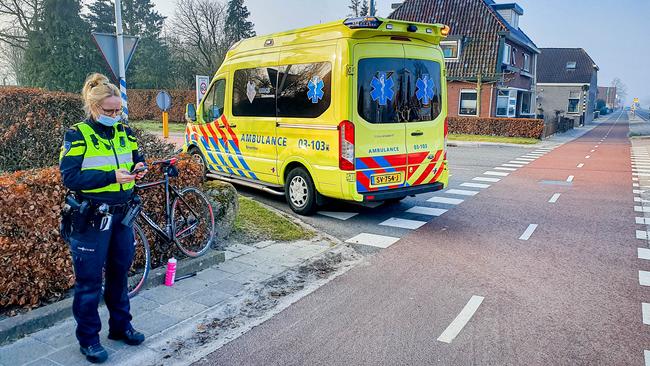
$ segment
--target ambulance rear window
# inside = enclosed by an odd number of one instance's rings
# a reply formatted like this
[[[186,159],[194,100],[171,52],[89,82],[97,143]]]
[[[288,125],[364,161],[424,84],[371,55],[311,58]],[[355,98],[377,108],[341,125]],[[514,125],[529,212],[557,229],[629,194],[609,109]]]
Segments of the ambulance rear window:
[[[371,123],[394,123],[432,121],[440,114],[442,106],[441,69],[439,62],[429,60],[394,58],[368,58],[360,60],[358,66],[357,109],[360,117]]]

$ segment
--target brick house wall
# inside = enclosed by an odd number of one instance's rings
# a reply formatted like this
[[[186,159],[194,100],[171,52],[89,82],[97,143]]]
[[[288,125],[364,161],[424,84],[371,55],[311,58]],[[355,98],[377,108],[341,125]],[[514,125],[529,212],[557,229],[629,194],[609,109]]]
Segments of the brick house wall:
[[[477,86],[476,83],[465,82],[461,81],[448,81],[447,92],[448,116],[453,117],[459,117],[460,95],[461,90],[476,90]],[[494,89],[494,84],[483,84],[481,88],[480,111],[480,117],[490,117],[494,116],[495,111],[496,93],[496,89]]]

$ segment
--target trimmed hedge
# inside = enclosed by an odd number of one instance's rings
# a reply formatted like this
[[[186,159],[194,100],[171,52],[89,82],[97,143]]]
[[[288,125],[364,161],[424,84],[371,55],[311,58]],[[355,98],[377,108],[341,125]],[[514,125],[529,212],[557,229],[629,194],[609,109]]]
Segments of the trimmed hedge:
[[[18,88],[0,88],[0,171],[16,171],[47,167],[58,164],[59,154],[64,133],[70,126],[85,119],[80,96],[75,94],[45,91],[40,89]],[[174,150],[174,145],[165,142],[155,136],[135,130],[142,152],[147,156],[152,158],[169,156]]]
[[[66,190],[61,184],[58,167],[49,167],[42,169],[16,172],[0,175],[0,255],[0,312],[19,307],[31,308],[39,306],[43,302],[50,302],[60,298],[75,284],[71,258],[68,247],[59,236],[59,224],[61,207]],[[202,179],[202,167],[186,155],[178,163],[180,174],[179,178],[174,178],[173,183],[182,187],[189,185],[201,187]],[[164,192],[161,187],[144,191],[143,198],[146,211],[159,218],[163,217]],[[152,259],[168,258],[176,252],[176,246],[171,246],[163,253],[157,238],[151,230],[145,229],[152,251]],[[147,180],[154,180],[160,177],[160,172],[152,171],[147,176]]]
[[[518,137],[535,138],[540,139],[544,131],[544,120],[538,119],[523,119],[501,118],[467,117],[448,117],[449,133],[456,134],[488,135],[495,136]]]
[[[48,166],[57,164],[63,135],[66,129],[84,119],[84,114],[80,97],[74,94],[55,92],[49,92],[38,89],[16,88],[0,88],[0,171],[8,171],[23,170]]]
[[[161,120],[161,112],[156,103],[156,96],[160,90],[144,89],[133,89],[128,91],[128,98],[129,116],[130,120]],[[187,103],[196,103],[196,95],[194,90],[167,90],[171,97],[171,107],[169,113],[169,122],[185,122],[185,108]]]

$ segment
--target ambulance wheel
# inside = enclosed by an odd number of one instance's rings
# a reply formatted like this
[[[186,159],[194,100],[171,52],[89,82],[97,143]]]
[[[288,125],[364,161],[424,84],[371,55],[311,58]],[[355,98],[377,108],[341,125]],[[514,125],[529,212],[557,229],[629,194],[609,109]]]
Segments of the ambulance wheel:
[[[288,203],[293,211],[301,215],[312,215],[317,209],[316,195],[317,195],[313,181],[308,172],[303,167],[297,167],[290,171],[287,177],[285,185],[285,195]]]
[[[204,157],[198,148],[191,148],[189,152],[193,160],[201,165],[202,167],[203,176],[205,176],[206,175],[208,171],[207,164]]]

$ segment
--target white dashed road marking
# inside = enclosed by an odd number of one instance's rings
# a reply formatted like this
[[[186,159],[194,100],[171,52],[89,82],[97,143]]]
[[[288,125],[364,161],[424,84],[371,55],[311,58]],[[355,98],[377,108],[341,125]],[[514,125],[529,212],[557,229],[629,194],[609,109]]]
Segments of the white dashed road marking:
[[[567,179],[566,181],[568,182],[572,182],[574,180],[574,176],[572,175],[570,175]]]
[[[401,239],[393,237],[366,233],[362,233],[352,238],[347,240],[346,243],[359,244],[371,246],[381,248],[387,248]]]
[[[530,224],[526,230],[524,232],[519,238],[521,240],[528,240],[532,235],[538,226],[538,224]]]
[[[640,285],[645,286],[650,286],[650,272],[646,271],[639,271],[639,281]]]
[[[559,193],[555,193],[549,200],[548,202],[551,203],[556,203],[559,198],[561,194]]]
[[[317,213],[324,216],[337,219],[340,220],[347,220],[357,215],[358,215],[358,213],[346,212],[338,212],[322,211],[318,211]]]
[[[463,183],[459,185],[463,187],[478,188],[489,188],[490,186],[489,184],[473,183]]]
[[[453,189],[449,189],[444,193],[451,194],[466,196],[474,196],[478,194],[479,193],[478,191],[464,190]]]
[[[518,164],[502,164],[502,166],[507,167],[511,167],[520,168],[524,167],[524,165]]]
[[[446,343],[451,343],[469,321],[472,317],[484,299],[485,297],[473,295],[463,309],[437,339],[438,341]]]
[[[584,159],[588,159],[592,156],[588,155],[584,157],[586,158]]]
[[[516,168],[502,167],[496,167],[492,169],[499,170],[510,171],[514,171],[518,170]]]
[[[636,224],[640,224],[641,225],[645,224],[646,225],[650,225],[650,218],[640,217],[636,217],[635,220]]]
[[[500,179],[498,178],[480,177],[476,177],[471,180],[475,181],[490,182],[491,182],[495,183],[500,181]]]
[[[638,257],[639,259],[650,260],[650,249],[646,248],[638,248]]]
[[[584,163],[581,163],[577,165],[577,168],[582,168],[584,165]]]
[[[526,161],[531,162],[537,160],[533,158],[527,158],[519,157],[521,158],[517,158],[514,160]]]
[[[526,165],[530,163],[529,161],[525,161],[511,160],[513,161],[509,161],[509,163],[520,164],[526,164]]]
[[[416,206],[407,210],[406,213],[410,213],[423,215],[434,216],[440,216],[448,211],[446,209],[434,208],[418,206]]]
[[[483,173],[483,175],[500,176],[504,177],[509,175],[509,173],[501,172],[489,171],[487,171]]]
[[[465,200],[461,199],[442,197],[433,197],[426,201],[429,201],[427,202],[439,203],[455,205],[457,205],[463,202]]]
[[[426,224],[426,222],[422,221],[412,220],[397,218],[391,218],[379,224],[379,225],[384,226],[396,227],[399,228],[412,230],[417,229]]]

